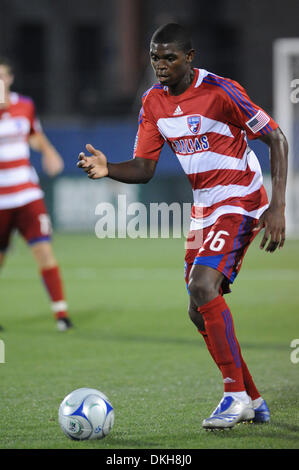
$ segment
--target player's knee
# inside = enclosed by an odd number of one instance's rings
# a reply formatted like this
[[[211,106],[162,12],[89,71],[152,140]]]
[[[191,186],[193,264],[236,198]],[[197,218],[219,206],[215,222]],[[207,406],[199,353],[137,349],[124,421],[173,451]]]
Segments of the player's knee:
[[[53,252],[52,247],[50,242],[42,242],[32,245],[32,251],[38,265],[39,269],[48,269],[53,267],[57,265],[57,262]]]
[[[203,275],[199,277],[191,276],[189,282],[188,287],[191,297],[195,301],[196,305],[202,305],[207,302],[208,302],[216,296],[217,296],[217,290],[215,285],[211,281],[208,277]]]
[[[200,331],[204,331],[205,329],[204,319],[196,307],[190,303],[189,305],[188,312],[189,316],[191,320],[194,324]]]

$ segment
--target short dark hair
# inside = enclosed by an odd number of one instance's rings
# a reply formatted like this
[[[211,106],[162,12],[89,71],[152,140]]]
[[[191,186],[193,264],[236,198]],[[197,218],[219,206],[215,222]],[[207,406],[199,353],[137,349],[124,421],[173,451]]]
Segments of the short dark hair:
[[[9,69],[10,74],[14,74],[15,68],[13,61],[7,57],[4,56],[0,56],[0,65],[8,67]]]
[[[186,53],[193,48],[192,41],[186,28],[179,24],[175,23],[170,23],[163,25],[157,29],[154,33],[152,37],[151,42],[157,44],[175,43],[178,45],[179,49]]]

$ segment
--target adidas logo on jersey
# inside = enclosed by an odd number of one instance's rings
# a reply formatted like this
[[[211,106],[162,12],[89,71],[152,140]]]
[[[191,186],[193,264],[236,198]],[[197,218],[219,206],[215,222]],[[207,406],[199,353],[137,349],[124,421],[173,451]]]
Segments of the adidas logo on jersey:
[[[183,112],[180,107],[179,104],[173,114],[175,116],[183,114]]]

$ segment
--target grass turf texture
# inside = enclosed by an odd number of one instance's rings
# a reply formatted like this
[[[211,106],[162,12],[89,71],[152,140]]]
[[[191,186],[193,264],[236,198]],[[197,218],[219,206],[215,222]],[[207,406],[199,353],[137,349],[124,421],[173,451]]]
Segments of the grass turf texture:
[[[1,414],[0,445],[2,449],[220,449],[299,449],[299,414],[298,383],[299,365],[290,361],[290,342],[299,336],[298,306],[299,302],[298,280],[299,241],[288,241],[284,249],[274,255],[258,250],[259,237],[248,251],[240,274],[226,299],[231,308],[243,354],[259,388],[271,409],[272,419],[269,425],[240,424],[230,431],[207,433],[201,426],[202,420],[210,414],[220,400],[223,390],[222,379],[187,313],[188,298],[183,277],[184,241],[175,239],[99,240],[93,235],[76,235],[56,234],[53,243],[64,276],[66,292],[75,329],[64,333],[56,331],[48,300],[29,251],[22,240],[16,239],[1,275],[0,323],[6,328],[0,335],[5,343],[6,364],[0,364],[1,390]],[[64,396],[74,389],[87,386],[100,389],[110,398],[115,409],[115,424],[111,434],[101,441],[70,441],[60,430],[57,418],[58,407]]]

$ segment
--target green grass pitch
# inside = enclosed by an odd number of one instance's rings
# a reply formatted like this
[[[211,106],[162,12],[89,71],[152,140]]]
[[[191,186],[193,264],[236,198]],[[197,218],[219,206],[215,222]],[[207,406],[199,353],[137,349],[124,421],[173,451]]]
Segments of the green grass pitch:
[[[0,364],[1,392],[0,448],[8,449],[299,449],[299,364],[291,361],[291,341],[299,337],[299,267],[299,242],[290,240],[282,251],[272,254],[258,250],[259,237],[248,251],[241,271],[233,287],[233,292],[226,297],[234,318],[237,335],[250,370],[272,413],[271,423],[266,425],[240,424],[230,431],[206,432],[201,427],[202,420],[210,414],[222,396],[223,388],[221,377],[187,313],[188,298],[183,276],[184,241],[173,239],[131,239],[99,240],[93,235],[56,234],[53,243],[62,271],[71,315],[76,329],[63,333],[56,331],[48,300],[30,253],[22,240],[16,239],[1,274],[0,323],[5,328],[0,335],[5,344],[5,363]],[[115,424],[111,434],[101,441],[71,441],[60,430],[57,419],[58,407],[65,395],[79,387],[98,388],[110,398],[115,409]]]

